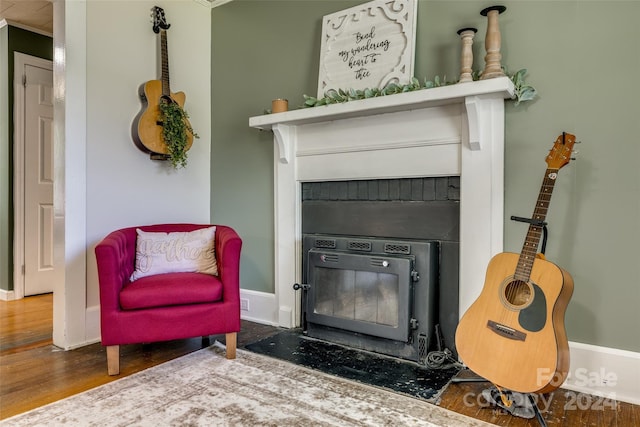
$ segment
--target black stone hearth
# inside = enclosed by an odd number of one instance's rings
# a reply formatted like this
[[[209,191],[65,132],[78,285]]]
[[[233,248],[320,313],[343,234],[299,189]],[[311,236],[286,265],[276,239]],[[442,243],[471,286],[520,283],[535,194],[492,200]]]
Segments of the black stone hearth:
[[[446,385],[459,370],[458,368],[430,369],[412,362],[364,351],[349,348],[304,336],[300,330],[285,330],[275,335],[244,346],[248,350],[320,371],[332,375],[401,393],[435,403]]]
[[[250,351],[287,361],[332,375],[397,392],[434,403],[459,368],[431,369],[428,364],[429,351],[450,349],[455,357],[454,334],[458,319],[458,291],[460,215],[460,182],[458,176],[351,181],[303,182],[301,199],[303,248],[302,282],[308,288],[303,288],[302,329],[287,330],[244,346]],[[362,289],[370,289],[371,277],[368,273],[386,275],[381,283],[392,283],[382,293],[391,301],[391,306],[382,305],[382,311],[391,317],[372,320],[365,301],[365,309],[350,317],[337,315],[333,309],[351,308],[348,291],[350,276],[346,275],[346,297],[335,304],[322,305],[333,300],[323,293],[319,306],[307,307],[308,296],[312,302],[314,279],[321,277],[320,283],[339,282],[341,269],[348,272],[365,272],[358,282]],[[378,271],[380,257],[389,269],[389,273]],[[397,276],[398,290],[396,295],[393,281],[387,276]],[[310,274],[312,267],[322,270],[319,276]],[[325,321],[332,316],[349,322]],[[383,333],[371,325],[386,327]],[[329,266],[321,263],[327,259],[333,263]],[[360,296],[369,296],[375,293],[361,292]],[[395,334],[385,335],[391,328]],[[326,246],[334,240],[335,246]]]

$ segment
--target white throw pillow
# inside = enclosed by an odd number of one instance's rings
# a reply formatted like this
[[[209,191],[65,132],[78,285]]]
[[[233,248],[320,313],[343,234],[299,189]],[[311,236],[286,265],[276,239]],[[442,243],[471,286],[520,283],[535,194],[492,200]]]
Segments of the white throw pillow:
[[[131,276],[131,281],[147,276],[173,272],[195,272],[218,275],[215,253],[215,236],[216,226],[200,229],[189,232],[147,232],[137,229],[137,235],[135,265],[135,270]]]

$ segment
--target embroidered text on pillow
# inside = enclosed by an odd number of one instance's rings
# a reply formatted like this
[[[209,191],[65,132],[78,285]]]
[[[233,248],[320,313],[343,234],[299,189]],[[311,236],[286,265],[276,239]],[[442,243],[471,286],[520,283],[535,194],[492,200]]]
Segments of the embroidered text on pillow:
[[[217,265],[215,257],[215,226],[187,232],[174,232],[170,233],[156,232],[147,232],[137,229],[136,256],[136,268],[131,277],[132,281],[149,275],[173,272],[196,272],[217,275]]]
[[[188,236],[181,236],[173,239],[169,239],[165,241],[159,241],[151,239],[141,239],[138,245],[137,253],[140,271],[151,271],[154,257],[159,258],[168,263],[186,261],[198,261],[200,260],[210,262],[211,258],[215,259],[214,253],[211,250],[209,241],[202,241],[202,239],[188,241]],[[200,245],[192,246],[191,243],[196,243]]]

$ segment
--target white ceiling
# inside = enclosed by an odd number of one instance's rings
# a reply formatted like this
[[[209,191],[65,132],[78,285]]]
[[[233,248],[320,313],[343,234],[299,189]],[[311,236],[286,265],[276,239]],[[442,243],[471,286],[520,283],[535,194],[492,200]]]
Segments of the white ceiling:
[[[17,24],[36,29],[49,34],[53,34],[53,5],[50,1],[44,0],[0,0],[0,20],[4,19],[11,23]]]

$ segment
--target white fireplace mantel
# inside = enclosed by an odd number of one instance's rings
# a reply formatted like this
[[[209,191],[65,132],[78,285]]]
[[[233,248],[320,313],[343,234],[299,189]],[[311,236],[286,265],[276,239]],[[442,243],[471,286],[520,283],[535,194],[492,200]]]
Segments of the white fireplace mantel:
[[[300,324],[300,297],[292,287],[294,283],[300,283],[302,275],[301,196],[301,183],[311,181],[352,180],[444,176],[460,176],[460,315],[464,312],[480,293],[487,264],[492,256],[503,250],[504,99],[513,97],[514,87],[509,78],[502,77],[382,97],[253,117],[248,121],[251,127],[274,132],[275,274],[274,322],[284,327],[294,327]]]

